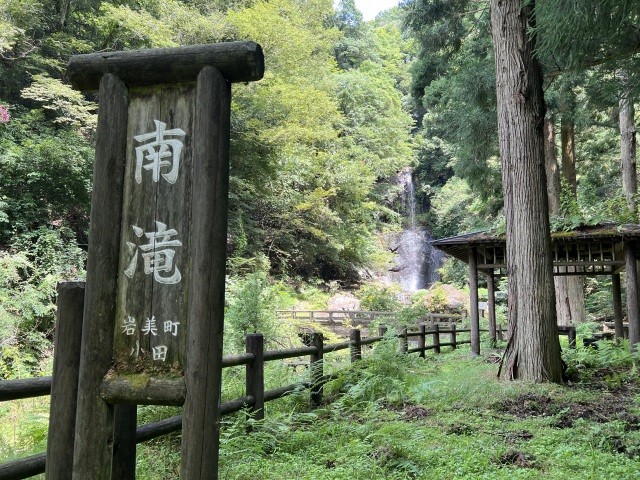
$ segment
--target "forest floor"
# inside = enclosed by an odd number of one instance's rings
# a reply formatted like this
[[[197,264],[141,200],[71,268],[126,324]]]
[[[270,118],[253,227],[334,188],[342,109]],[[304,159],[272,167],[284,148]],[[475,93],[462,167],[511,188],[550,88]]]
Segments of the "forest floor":
[[[365,363],[369,364],[327,386],[326,405],[312,411],[304,408],[306,395],[267,406],[266,419],[253,424],[253,434],[245,435],[246,420],[229,418],[223,427],[220,478],[225,480],[300,479],[370,480],[433,479],[640,479],[640,387],[636,371],[625,348],[609,347],[600,350],[580,349],[566,354],[572,379],[564,385],[537,384],[501,381],[496,378],[498,353],[489,351],[481,358],[471,359],[465,349],[422,359],[372,355]],[[148,446],[149,457],[158,453],[179,450],[175,439]],[[176,478],[177,464],[170,470],[140,472],[145,479]]]

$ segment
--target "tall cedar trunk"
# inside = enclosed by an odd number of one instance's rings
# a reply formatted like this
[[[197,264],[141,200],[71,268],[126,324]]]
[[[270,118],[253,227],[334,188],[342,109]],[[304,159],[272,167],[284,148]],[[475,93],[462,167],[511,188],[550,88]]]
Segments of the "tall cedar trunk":
[[[562,156],[562,174],[566,183],[574,197],[577,195],[577,181],[576,168],[575,145],[575,126],[573,121],[574,120],[566,116],[562,116],[561,121],[561,134]]]
[[[555,277],[556,295],[557,323],[561,325],[572,325],[584,321],[585,316],[584,295],[584,276],[563,276]],[[577,184],[575,142],[575,124],[570,114],[562,116],[561,125],[562,175],[566,186],[575,200],[577,196]],[[566,93],[572,96],[571,105],[575,104],[575,93],[570,91]]]
[[[546,113],[544,127],[544,143],[545,169],[547,181],[547,190],[549,209],[549,215],[558,215],[560,211],[560,176],[557,159],[554,120],[554,115]]]
[[[544,107],[541,69],[533,54],[535,38],[527,33],[529,21],[533,19],[533,1],[523,6],[521,0],[491,0],[491,23],[496,62],[498,121],[507,232],[507,257],[509,280],[509,336],[505,357],[504,376],[509,379],[521,379],[531,381],[562,381],[562,372],[559,342],[557,332],[546,184],[544,165],[544,146],[543,137]]]
[[[561,189],[560,174],[557,161],[554,116],[548,113],[545,118],[544,131],[545,167],[547,182],[547,193],[549,205],[549,213],[551,216],[560,214],[560,193]],[[569,292],[575,291],[570,286],[576,283],[581,286],[583,281],[581,279],[579,283],[572,279],[582,277],[554,276],[554,280],[556,299],[557,323],[561,325],[568,325],[573,324],[574,312],[577,318],[583,318],[584,312],[584,296],[582,287],[579,291],[581,293],[582,303],[578,300],[576,305],[572,305],[572,297]],[[582,305],[582,313],[580,313],[580,305]]]
[[[626,86],[628,74],[625,70],[619,75],[623,86],[623,91],[619,103],[619,124],[621,139],[621,157],[623,188],[628,207],[637,216],[637,207],[635,197],[637,193],[636,152],[636,132],[634,120],[635,111],[633,102],[630,96],[630,92]]]

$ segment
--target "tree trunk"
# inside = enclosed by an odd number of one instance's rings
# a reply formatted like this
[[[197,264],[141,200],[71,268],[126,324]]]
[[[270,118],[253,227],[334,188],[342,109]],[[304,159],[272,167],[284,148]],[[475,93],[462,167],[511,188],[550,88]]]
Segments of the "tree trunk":
[[[561,121],[561,134],[562,156],[562,171],[563,177],[575,199],[577,193],[577,180],[576,167],[575,144],[575,127],[573,119],[569,118],[566,116],[562,116]]]
[[[557,324],[567,326],[582,322],[585,318],[584,293],[584,276],[564,276],[555,278],[556,294]],[[575,142],[575,124],[571,116],[573,112],[569,115],[564,115],[561,120],[562,173],[565,184],[569,189],[574,200],[577,199],[577,184]],[[572,96],[570,104],[575,105],[574,93],[570,90],[567,94]]]
[[[544,169],[544,143],[543,138],[544,106],[541,69],[534,55],[534,37],[528,33],[529,20],[533,20],[533,0],[522,7],[522,0],[491,0],[491,19],[496,65],[499,134],[505,206],[509,284],[509,338],[504,360],[507,364],[503,375],[509,379],[521,379],[531,381],[561,381],[562,373],[559,342],[557,333],[546,181]]]
[[[556,151],[556,146],[554,122],[554,116],[550,114],[545,115],[544,132],[545,169],[547,178],[547,190],[549,206],[549,211],[550,215],[558,215],[560,211],[560,176],[558,166]]]
[[[629,90],[626,84],[628,81],[628,73],[624,71],[618,75],[623,85],[622,92],[619,102],[619,124],[621,139],[621,157],[623,188],[628,207],[633,214],[637,216],[637,208],[635,196],[637,192],[636,151],[636,132],[634,118],[635,113],[634,106]]]

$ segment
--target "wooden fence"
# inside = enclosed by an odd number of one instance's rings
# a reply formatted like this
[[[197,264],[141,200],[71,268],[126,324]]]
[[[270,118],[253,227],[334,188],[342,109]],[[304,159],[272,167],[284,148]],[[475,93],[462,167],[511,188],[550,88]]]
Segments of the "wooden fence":
[[[312,322],[331,325],[348,323],[365,326],[375,322],[383,323],[397,320],[397,312],[382,311],[340,310],[277,310],[276,312],[280,319],[284,320],[304,322]],[[463,314],[439,314],[437,313],[429,314],[421,321],[432,324],[442,322],[450,323],[463,321],[466,317],[466,312]]]
[[[311,403],[318,406],[322,401],[324,384],[338,374],[324,375],[324,354],[350,349],[351,362],[356,362],[362,358],[362,347],[374,344],[389,336],[399,338],[399,348],[402,353],[418,353],[422,358],[429,349],[439,354],[442,347],[453,347],[470,343],[469,339],[459,340],[458,334],[468,334],[470,330],[457,328],[455,324],[443,328],[438,324],[428,327],[422,324],[417,331],[403,330],[395,334],[386,335],[386,327],[380,325],[377,336],[362,338],[360,329],[351,329],[349,341],[325,345],[322,333],[310,333],[303,338],[304,346],[280,350],[264,350],[264,340],[262,334],[252,334],[246,337],[246,353],[223,356],[223,368],[244,366],[246,373],[246,390],[243,396],[221,404],[221,415],[227,415],[245,409],[257,420],[264,417],[264,404],[304,389],[309,389]],[[121,440],[118,450],[121,454],[114,454],[114,478],[135,479],[135,445],[173,432],[180,431],[182,427],[182,414],[172,417],[138,427],[130,440],[131,445],[123,445]],[[309,380],[264,391],[264,364],[267,362],[309,356],[308,366],[310,373]],[[52,387],[52,377],[40,377],[29,379],[0,381],[0,402],[49,395]],[[47,457],[46,452],[0,464],[0,480],[17,480],[31,477],[45,472]],[[72,455],[73,444],[62,446]],[[442,342],[441,334],[448,335],[448,341]],[[60,462],[69,460],[55,459]],[[409,346],[417,342],[417,346]]]

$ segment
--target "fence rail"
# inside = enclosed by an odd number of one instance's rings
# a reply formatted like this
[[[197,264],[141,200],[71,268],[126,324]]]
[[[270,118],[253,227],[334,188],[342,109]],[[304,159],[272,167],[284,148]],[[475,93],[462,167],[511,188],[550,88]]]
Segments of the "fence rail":
[[[397,312],[383,311],[343,310],[277,310],[276,312],[281,320],[300,321],[306,321],[318,323],[337,324],[344,324],[345,321],[362,325],[368,325],[377,321],[381,322],[393,320],[397,319]],[[456,322],[460,322],[467,318],[466,311],[461,314],[448,314],[432,313],[425,316],[421,321],[428,323],[445,322],[449,323]]]
[[[253,334],[246,337],[246,353],[233,355],[224,355],[223,360],[223,368],[246,366],[246,395],[223,403],[221,407],[221,415],[228,415],[244,409],[255,418],[264,418],[264,404],[302,390],[309,390],[312,404],[319,405],[322,401],[324,384],[336,375],[324,375],[324,355],[344,350],[350,349],[351,363],[362,359],[362,347],[379,342],[385,338],[394,337],[400,339],[400,351],[404,353],[418,353],[423,357],[428,349],[440,353],[440,347],[449,346],[455,348],[460,345],[469,343],[469,340],[458,340],[457,334],[470,332],[467,330],[457,329],[454,323],[450,328],[441,329],[438,324],[428,329],[423,324],[418,332],[403,330],[395,334],[386,335],[386,327],[380,325],[378,335],[362,339],[358,328],[350,331],[350,340],[338,343],[325,345],[322,333],[312,333],[305,338],[306,346],[280,350],[263,350],[264,341],[261,334]],[[309,357],[307,365],[310,371],[310,380],[264,391],[264,363],[294,358]],[[0,381],[0,401],[6,401],[47,395],[51,393],[52,377],[37,377],[39,378]],[[38,454],[0,464],[0,480],[17,480],[31,477],[45,472],[46,462],[46,453]],[[135,432],[134,443],[141,443],[182,429],[182,416],[178,415],[173,417],[137,427]],[[419,347],[408,348],[409,339],[418,338]],[[447,334],[450,338],[449,342],[440,342],[440,334]],[[427,337],[434,339],[432,344],[427,344]],[[136,468],[134,463],[130,468]]]

